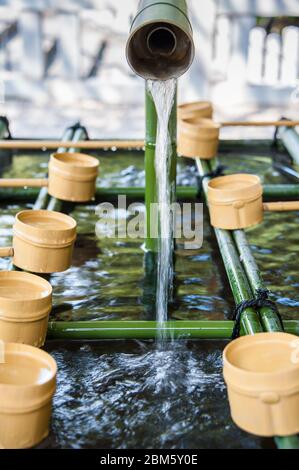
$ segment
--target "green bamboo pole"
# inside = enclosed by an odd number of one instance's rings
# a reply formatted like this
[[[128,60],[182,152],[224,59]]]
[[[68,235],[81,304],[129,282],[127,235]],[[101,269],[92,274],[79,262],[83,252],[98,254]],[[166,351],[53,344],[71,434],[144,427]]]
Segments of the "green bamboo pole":
[[[154,103],[150,91],[146,88],[146,133],[145,156],[145,202],[147,218],[147,228],[146,249],[150,251],[157,252],[158,248],[158,238],[150,238],[152,224],[151,215],[151,208],[152,204],[157,203],[157,188],[155,166],[155,155],[157,131],[157,115]],[[169,170],[169,183],[171,188],[173,188],[172,195],[172,202],[175,202],[176,190],[176,168],[177,158],[176,145],[177,123],[177,111],[176,96],[170,118],[169,126],[169,130],[172,147],[172,152]]]
[[[47,204],[48,204],[49,196],[46,186],[39,191],[37,198],[33,207],[33,210],[40,210],[46,208]]]
[[[299,439],[298,435],[292,435],[294,436],[280,437],[275,437],[274,439],[276,444],[279,449],[285,450],[296,449],[298,450],[299,448]]]
[[[0,139],[5,139],[5,137],[7,137],[8,130],[7,127],[6,122],[5,124],[4,120],[0,120]]]
[[[239,259],[231,234],[227,231],[218,229],[214,229],[217,240],[224,264],[235,301],[237,305],[242,301],[251,299],[253,295],[245,273]],[[257,314],[252,308],[244,310],[241,320],[241,326],[246,334],[253,334],[264,331],[263,330]],[[207,161],[196,159],[198,169],[201,176],[211,172],[211,168]],[[205,195],[207,192],[207,185],[210,178],[205,178],[203,184]]]
[[[264,189],[263,196],[264,200],[275,199],[280,200],[295,199],[299,197],[299,184],[275,184],[271,185],[264,185]]]
[[[153,339],[157,337],[157,333],[158,325],[156,321],[123,321],[118,321],[64,322],[50,322],[48,330],[48,338],[53,339],[83,339],[87,340],[96,339]],[[224,321],[220,322],[208,321],[204,322],[184,321],[169,321],[164,328],[166,335],[169,339],[182,337],[195,338],[207,338],[224,339],[228,338],[233,326]]]
[[[98,202],[106,199],[110,200],[115,199],[120,195],[125,195],[128,199],[137,200],[143,199],[145,196],[145,188],[141,187],[118,187],[104,188],[98,187],[96,190],[95,201]],[[293,200],[299,197],[299,184],[274,184],[272,185],[264,185],[264,200]],[[35,200],[39,194],[39,189],[35,188],[16,188],[14,189],[6,188],[0,190],[0,201],[4,200],[15,201],[28,201]],[[198,188],[194,186],[178,186],[176,195],[178,200],[195,200],[198,195]]]
[[[146,239],[146,248],[148,251],[157,252],[158,248],[156,239],[150,237],[152,223],[151,220],[151,205],[157,202],[157,191],[155,165],[155,147],[157,131],[157,115],[154,103],[150,92],[146,89],[146,133],[145,156],[145,193],[146,219],[147,236]]]
[[[264,185],[264,200],[289,200],[299,198],[299,184],[280,184],[272,185]],[[113,188],[97,188],[96,193],[96,199],[103,198],[116,198],[120,194],[126,195],[129,198],[136,199],[142,199],[145,195],[145,189],[141,187],[128,187],[124,188],[118,187]],[[184,200],[195,200],[197,197],[199,192],[199,188],[194,186],[178,186],[176,191],[177,199]],[[0,193],[0,199],[1,197],[1,191]]]
[[[145,188],[141,187],[118,187],[104,188],[98,187],[96,190],[95,201],[98,202],[108,199],[109,200],[117,199],[118,195],[125,195],[128,199],[135,200],[140,200],[145,198]],[[36,188],[17,188],[13,189],[9,188],[2,188],[0,191],[0,201],[30,201],[35,200],[38,196],[40,191]],[[177,198],[181,200],[196,200],[198,193],[198,188],[193,186],[179,186],[177,189]]]
[[[254,293],[258,289],[264,289],[265,287],[258,267],[253,255],[245,233],[243,230],[235,230],[232,234],[238,250],[240,257],[242,263],[251,287],[251,288]],[[270,332],[275,332],[283,331],[280,321],[278,317],[271,309],[265,307],[260,310],[261,322],[264,330]]]
[[[299,165],[299,136],[295,129],[293,128],[282,127],[279,132],[279,136],[281,139],[285,147],[293,159],[296,164]]]
[[[155,339],[157,336],[157,321],[133,321],[113,320],[111,321],[88,321],[74,322],[50,321],[48,329],[48,339],[79,340],[123,339]],[[232,333],[234,323],[230,321],[190,321],[179,320],[175,321],[170,321],[165,323],[165,330],[166,336],[170,339],[188,338],[189,339],[218,339],[229,340]],[[286,321],[286,330],[291,333],[299,335],[299,321]]]

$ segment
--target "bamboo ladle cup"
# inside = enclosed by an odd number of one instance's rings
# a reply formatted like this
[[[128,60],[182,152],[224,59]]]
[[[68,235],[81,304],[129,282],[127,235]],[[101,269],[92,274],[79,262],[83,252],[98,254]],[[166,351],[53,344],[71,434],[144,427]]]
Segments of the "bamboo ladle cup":
[[[52,308],[52,286],[42,277],[20,271],[2,271],[0,274],[0,301],[1,305],[0,316],[0,339],[5,342],[23,343],[38,347],[42,347],[45,342],[47,331],[49,314]]]
[[[34,447],[49,435],[49,429],[52,406],[52,400],[56,387],[57,366],[55,360],[46,352],[28,345],[12,343],[5,343],[3,347],[5,362],[0,364],[0,449],[22,449]]]
[[[292,351],[296,351],[296,344],[298,340],[296,336],[281,332],[268,332],[254,335],[243,336],[230,343],[225,349],[223,354],[224,370],[224,376],[227,387],[232,417],[235,423],[242,429],[250,433],[261,436],[288,436],[299,433],[299,363],[292,359]]]
[[[93,199],[96,191],[96,180],[98,173],[99,162],[96,158],[80,153],[55,153],[51,155],[49,166],[49,179],[20,178],[12,179],[0,179],[0,188],[35,187],[36,188],[48,187],[48,191],[51,196],[64,201],[75,202],[87,202]]]
[[[208,186],[208,201],[209,205],[211,222],[212,226],[220,229],[233,230],[244,229],[262,222],[265,211],[272,212],[299,211],[299,201],[289,201],[283,202],[263,203],[263,189],[260,178],[256,175],[244,174],[236,174],[215,178],[209,181]]]
[[[58,212],[43,210],[31,211],[33,210],[27,210],[17,213],[13,229],[13,247],[0,248],[0,257],[13,257],[13,264],[19,268],[29,272],[47,274],[66,271],[71,265],[73,248],[76,237],[76,221],[69,216]]]

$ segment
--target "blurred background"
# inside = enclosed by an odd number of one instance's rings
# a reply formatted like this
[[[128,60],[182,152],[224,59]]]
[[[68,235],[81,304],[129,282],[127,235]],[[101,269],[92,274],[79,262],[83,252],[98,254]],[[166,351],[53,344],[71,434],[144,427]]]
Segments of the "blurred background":
[[[144,82],[131,71],[125,60],[125,45],[132,18],[137,9],[138,0],[0,0],[0,114],[7,115],[11,123],[12,134],[16,137],[60,137],[65,127],[79,120],[87,126],[91,137],[142,138],[144,131]],[[210,99],[215,103],[217,119],[274,119],[283,116],[299,118],[299,0],[189,0],[196,47],[196,58],[190,71],[180,80],[179,102],[202,99]],[[223,138],[267,137],[273,134],[273,129],[223,129]]]

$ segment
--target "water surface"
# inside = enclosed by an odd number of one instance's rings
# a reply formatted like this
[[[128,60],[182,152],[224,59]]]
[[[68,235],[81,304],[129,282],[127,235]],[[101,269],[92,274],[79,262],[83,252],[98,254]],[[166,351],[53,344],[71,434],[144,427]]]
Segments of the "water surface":
[[[176,342],[173,350],[157,351],[153,342],[103,342],[83,344],[48,342],[47,348],[59,363],[58,388],[54,402],[52,432],[44,447],[95,448],[217,448],[259,448],[273,446],[272,441],[259,439],[242,432],[235,427],[230,418],[221,368],[221,355],[225,342]],[[70,213],[78,222],[78,235],[73,265],[68,272],[51,276],[50,281],[54,289],[54,306],[52,317],[58,320],[146,319],[150,317],[148,291],[151,283],[145,274],[144,266],[146,261],[142,240],[98,240],[95,236],[95,225],[97,221],[94,204],[73,206]],[[186,250],[180,243],[177,248],[175,268],[175,300],[169,312],[174,319],[206,320],[226,319],[233,308],[234,304],[214,235],[205,212],[204,217],[204,243],[202,249]],[[299,319],[298,231],[299,213],[267,213],[263,224],[248,231],[249,240],[264,278],[285,319]],[[99,185],[104,186],[139,186],[144,185],[143,154],[121,154],[113,152],[101,158]],[[230,172],[243,171],[261,174],[266,183],[285,182],[272,168],[270,158],[263,153],[254,155],[229,153],[222,156]],[[6,172],[6,176],[44,176],[47,165],[47,157],[15,157],[12,169]],[[12,203],[8,205],[2,204],[0,214],[0,247],[11,244],[13,218],[19,210],[33,207],[29,204],[19,205]],[[180,160],[178,172],[179,184],[196,184],[196,169],[190,160]],[[8,265],[7,259],[0,259],[0,269],[4,270]],[[123,218],[131,217],[124,212]]]

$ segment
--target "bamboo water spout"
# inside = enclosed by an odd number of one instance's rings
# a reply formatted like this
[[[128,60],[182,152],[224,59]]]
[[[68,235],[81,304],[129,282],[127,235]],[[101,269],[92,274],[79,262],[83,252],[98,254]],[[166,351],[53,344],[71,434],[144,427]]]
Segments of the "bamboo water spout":
[[[166,80],[172,78],[178,78],[186,72],[191,65],[194,57],[194,45],[192,37],[192,27],[188,15],[187,1],[183,0],[167,0],[163,1],[153,0],[140,0],[139,7],[136,16],[132,23],[130,35],[127,44],[126,52],[128,63],[136,74],[146,79],[159,80]]]
[[[192,35],[192,29],[188,14],[187,4],[185,0],[167,0],[162,2],[155,0],[141,0],[137,14],[132,24],[126,48],[127,60],[134,72],[147,80],[167,80],[173,78],[179,78],[191,66],[194,56],[194,45]],[[151,225],[150,209],[152,204],[156,202],[156,189],[155,154],[157,131],[157,112],[150,92],[146,88],[146,128],[145,151],[145,177],[146,181],[145,196],[147,219],[147,233],[146,248],[150,251],[157,251],[157,240],[150,237]],[[172,147],[172,154],[170,158],[169,182],[175,186],[176,176],[176,166],[177,154],[176,150],[177,118],[176,108],[178,103],[175,98],[169,124],[169,130]]]

